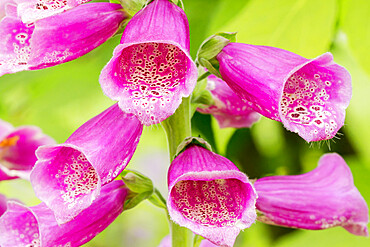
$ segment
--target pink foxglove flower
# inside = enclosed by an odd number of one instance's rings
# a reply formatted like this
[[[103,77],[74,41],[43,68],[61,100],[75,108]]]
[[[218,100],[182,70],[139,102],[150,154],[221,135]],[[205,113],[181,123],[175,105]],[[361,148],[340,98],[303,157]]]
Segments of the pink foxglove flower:
[[[164,237],[158,247],[172,247],[171,235],[170,237],[170,235],[166,235],[168,236]],[[200,244],[199,247],[216,247],[219,245],[216,245],[205,239],[203,239]]]
[[[115,34],[121,23],[126,17],[119,4],[105,3],[92,3],[79,6],[61,14],[46,18],[33,23],[23,23],[17,14],[15,5],[7,5],[7,16],[0,21],[0,76],[10,73],[26,70],[34,70],[41,69],[67,62],[86,54],[100,45]]]
[[[257,196],[253,186],[250,182],[245,174],[239,171],[237,167],[229,160],[202,147],[191,144],[181,153],[175,158],[170,167],[168,174],[169,194],[167,205],[170,217],[176,223],[191,230],[195,233],[204,237],[215,244],[223,246],[232,246],[240,230],[247,228],[255,221],[256,217],[255,205]]]
[[[23,126],[15,128],[10,124],[4,121],[0,120],[0,181],[20,177],[28,180],[30,172],[37,160],[35,153],[36,150],[39,146],[56,143],[53,139],[43,133],[38,127],[32,126]]]
[[[182,101],[182,97],[186,97],[190,95],[196,83],[197,77],[197,69],[189,54],[189,30],[187,18],[183,10],[168,0],[155,0],[146,7],[137,13],[130,21],[124,31],[120,44],[115,49],[112,58],[102,71],[100,78],[100,83],[105,94],[112,99],[118,101],[122,111],[135,114],[143,124],[148,125],[159,123],[174,113]]]
[[[122,181],[115,181],[103,187],[100,195],[91,206],[83,211],[71,221],[65,224],[59,226],[52,211],[43,203],[32,207],[27,207],[15,201],[8,201],[7,209],[4,214],[0,217],[0,245],[3,247],[26,246],[48,247],[67,246],[80,246],[94,238],[99,233],[109,226],[123,211],[123,206],[127,195],[127,191]]]
[[[207,81],[207,88],[211,93],[214,99],[215,104],[205,108],[198,108],[197,111],[206,114],[211,114],[215,117],[219,124],[221,128],[231,127],[236,128],[247,128],[252,126],[255,122],[259,120],[260,115],[251,108],[251,106],[246,103],[222,80],[214,75],[209,75]]]
[[[235,92],[246,100],[254,110],[267,117],[282,122],[287,129],[297,133],[308,142],[329,139],[333,137],[344,123],[346,109],[351,98],[351,78],[347,70],[333,62],[333,57],[329,52],[313,59],[307,59],[288,51],[277,48],[236,43],[228,43],[217,56],[222,77]]]
[[[70,220],[83,210],[91,205],[91,204],[99,194],[102,186],[110,182],[118,176],[127,165],[131,158],[136,148],[142,132],[142,126],[135,116],[122,112],[120,108],[115,104],[100,114],[88,121],[73,133],[63,144],[43,146],[36,151],[38,160],[31,174],[31,182],[37,196],[51,209],[55,212],[56,220],[60,223],[64,223]]]
[[[32,23],[40,19],[41,19],[58,14],[77,6],[83,3],[91,1],[92,0],[15,0],[18,4],[17,10],[18,14],[21,18],[23,23]]]
[[[324,229],[336,226],[341,226],[350,232],[356,235],[368,236],[368,232],[367,225],[369,220],[367,204],[357,189],[354,185],[351,171],[341,156],[332,152],[321,157],[318,167],[312,171],[305,174],[293,176],[275,176],[258,179],[255,183],[255,187],[259,197],[257,201],[256,207],[264,215],[259,218],[262,222],[290,227],[317,230]]]

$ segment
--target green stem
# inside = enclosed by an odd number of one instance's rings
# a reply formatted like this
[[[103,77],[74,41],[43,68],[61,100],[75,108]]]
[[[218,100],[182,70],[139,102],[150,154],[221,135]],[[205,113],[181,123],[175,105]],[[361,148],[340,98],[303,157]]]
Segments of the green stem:
[[[171,163],[176,155],[177,148],[182,141],[187,137],[191,136],[191,116],[190,97],[186,98],[183,98],[182,104],[179,107],[174,114],[161,123],[166,133],[168,143],[170,158]],[[181,247],[193,247],[193,233],[189,230],[187,228],[181,227],[169,219],[169,222],[171,230],[170,232],[172,237],[172,246]]]
[[[190,117],[191,112],[190,101],[190,97],[186,98],[183,98],[182,104],[179,107],[174,114],[161,123],[166,133],[169,149],[170,157],[170,161],[172,162],[176,153],[177,148],[182,141],[187,137],[191,136],[191,121]]]

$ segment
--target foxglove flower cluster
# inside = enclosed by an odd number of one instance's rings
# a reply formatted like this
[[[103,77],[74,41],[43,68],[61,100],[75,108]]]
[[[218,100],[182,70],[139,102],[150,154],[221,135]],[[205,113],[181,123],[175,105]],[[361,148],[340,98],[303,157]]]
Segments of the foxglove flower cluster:
[[[322,156],[316,169],[308,173],[294,176],[275,176],[258,179],[254,184],[259,197],[257,201],[256,207],[263,215],[259,217],[262,222],[290,227],[317,230],[324,229],[336,226],[341,226],[351,233],[362,236],[368,236],[368,232],[367,225],[369,221],[368,208],[365,201],[357,189],[354,185],[351,171],[341,156],[337,154],[333,153]]]
[[[169,194],[167,204],[168,211],[172,220],[181,226],[187,227],[195,233],[204,237],[217,245],[226,246],[233,246],[235,239],[241,230],[250,227],[256,218],[255,206],[257,195],[253,186],[246,175],[238,170],[238,169],[231,161],[204,148],[194,144],[190,144],[186,149],[175,158],[170,167],[168,173],[168,178]]]
[[[0,246],[79,246],[89,241],[108,226],[119,214],[146,199],[159,207],[166,208],[173,222],[205,238],[199,247],[214,246],[232,247],[239,232],[249,227],[258,219],[265,223],[289,227],[316,230],[339,226],[356,235],[368,236],[368,209],[366,203],[354,185],[351,172],[343,159],[338,154],[326,154],[320,159],[318,168],[308,173],[292,176],[275,176],[258,179],[253,183],[229,160],[211,151],[210,146],[200,138],[187,137],[180,147],[168,170],[168,197],[166,201],[154,187],[152,181],[140,173],[125,170],[136,149],[144,126],[153,125],[172,117],[164,126],[168,136],[171,156],[185,134],[179,133],[191,116],[191,109],[214,116],[221,127],[248,128],[257,121],[260,115],[282,122],[287,129],[297,133],[308,142],[331,139],[344,124],[345,111],[351,97],[351,79],[348,71],[333,62],[333,56],[328,52],[314,59],[307,59],[288,51],[272,47],[235,43],[232,33],[221,33],[203,43],[194,63],[189,54],[189,26],[185,11],[169,0],[154,0],[149,2],[129,20],[123,32],[120,44],[115,48],[112,58],[103,69],[99,79],[103,92],[110,98],[118,102],[81,126],[63,144],[56,144],[36,127],[14,127],[0,120],[0,180],[24,177],[30,173],[30,180],[37,196],[43,203],[29,208],[0,194]],[[5,0],[0,3],[0,75],[25,70],[42,69],[75,59],[91,51],[114,35],[129,17],[119,4],[103,2],[91,3],[87,0]],[[190,100],[197,81],[197,64],[209,69],[199,80],[210,74],[207,88],[197,87],[199,95],[212,95],[212,103],[205,105]],[[180,105],[183,97],[191,97],[184,103],[193,102],[172,116]],[[169,236],[161,241],[161,247],[176,246]],[[124,181],[113,181],[120,173]],[[186,115],[176,119],[180,113]]]
[[[35,126],[23,126],[15,128],[9,123],[8,123],[0,119],[0,181],[3,180],[13,179],[19,177],[26,179],[29,179],[29,175],[37,159],[35,155],[36,149],[40,146],[50,144],[54,144],[55,142],[52,138],[42,133],[41,129]]]
[[[82,5],[65,12],[33,22],[23,23],[17,12],[17,6],[9,3],[5,5],[6,15],[0,22],[0,76],[10,73],[26,70],[34,70],[41,69],[67,62],[75,59],[91,51],[103,43],[115,34],[127,16],[121,9],[120,4],[104,3],[91,3]],[[22,9],[22,6],[33,4],[28,1],[21,1],[18,10],[28,21],[29,17],[27,10]],[[49,1],[42,1],[44,5],[48,5]],[[71,1],[52,1],[55,2],[73,2]]]
[[[297,133],[308,142],[331,139],[344,124],[345,112],[351,98],[351,78],[347,70],[333,62],[333,57],[329,52],[313,59],[307,59],[288,51],[273,47],[261,46],[237,43],[228,43],[216,57],[219,63],[219,71],[224,81],[239,95],[244,98],[253,109],[266,117],[282,122],[287,129]]]
[[[148,125],[159,123],[174,113],[182,101],[182,97],[188,97],[194,89],[197,78],[197,69],[189,54],[189,28],[187,18],[183,10],[167,0],[155,0],[146,7],[137,13],[128,23],[122,36],[121,43],[115,49],[112,58],[101,72],[100,83],[105,94],[112,99],[118,101],[121,109],[128,113],[133,113],[143,124]]]
[[[0,245],[3,247],[26,246],[54,247],[59,246],[80,246],[89,241],[113,222],[124,210],[123,206],[128,192],[122,181],[115,181],[103,187],[101,193],[91,206],[84,210],[72,220],[65,224],[59,226],[55,218],[53,212],[44,203],[31,207],[27,207],[17,202],[11,200],[7,202],[6,210],[1,216],[1,206],[3,202],[0,194]]]
[[[218,122],[219,126],[222,128],[230,127],[235,128],[248,128],[252,126],[255,122],[259,120],[260,115],[252,109],[250,105],[245,102],[222,80],[214,75],[210,75],[207,79],[207,88],[212,94],[214,100],[214,104],[206,107],[200,107],[196,110],[205,114],[211,114],[215,117]]]
[[[142,126],[136,117],[131,114],[127,114],[121,111],[117,104],[115,104],[100,114],[91,119],[75,131],[63,144],[51,145],[46,145],[39,148],[36,153],[38,159],[31,174],[31,182],[36,194],[48,207],[54,211],[58,223],[64,223],[69,221],[77,215],[83,210],[91,205],[100,192],[102,186],[110,182],[118,176],[127,165],[131,158],[136,148],[142,132]]]

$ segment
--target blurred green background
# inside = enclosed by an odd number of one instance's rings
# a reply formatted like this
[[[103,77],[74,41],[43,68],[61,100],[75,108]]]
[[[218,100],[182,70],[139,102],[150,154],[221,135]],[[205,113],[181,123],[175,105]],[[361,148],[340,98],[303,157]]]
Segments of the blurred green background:
[[[366,0],[266,0],[183,0],[189,20],[191,37],[191,55],[194,57],[199,46],[205,38],[219,31],[238,32],[238,42],[279,47],[299,54],[308,58],[312,58],[328,51],[332,52],[337,63],[347,68],[352,75],[353,95],[347,114],[345,125],[340,131],[339,137],[328,142],[308,144],[297,135],[286,131],[279,122],[263,118],[250,129],[219,129],[214,119],[207,115],[196,114],[193,119],[194,135],[200,135],[209,141],[217,152],[227,157],[252,178],[275,174],[297,174],[309,171],[316,167],[319,157],[325,152],[337,152],[343,156],[352,170],[355,184],[368,203],[370,202],[370,87],[370,2]],[[114,103],[101,92],[98,78],[101,70],[111,57],[114,47],[119,43],[120,37],[115,37],[94,51],[74,61],[44,70],[24,72],[0,77],[0,118],[16,125],[36,125],[59,142],[63,142],[73,131],[86,121]],[[85,246],[93,247],[114,246],[130,246],[145,247],[157,246],[161,239],[169,232],[166,216],[162,211],[146,202],[133,209],[123,213],[112,225]],[[340,227],[320,231],[295,230],[257,223],[239,235],[235,246],[245,247],[286,246],[370,246],[369,238],[353,236]],[[145,128],[142,138],[131,162],[129,168],[138,170],[152,178],[158,188],[167,196],[166,179],[167,169],[169,165],[165,135],[161,127],[157,125]],[[17,198],[32,206],[39,203],[27,181],[15,180],[0,183],[0,192],[10,197]]]

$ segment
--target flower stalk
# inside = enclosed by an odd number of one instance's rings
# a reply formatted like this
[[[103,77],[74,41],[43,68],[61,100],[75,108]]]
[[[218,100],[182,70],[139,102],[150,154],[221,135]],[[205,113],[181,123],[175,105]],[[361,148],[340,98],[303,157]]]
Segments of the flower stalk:
[[[191,116],[190,97],[183,99],[181,104],[174,114],[161,123],[164,129],[167,137],[168,146],[169,148],[170,162],[172,162],[175,157],[177,149],[180,143],[187,137],[191,136]],[[169,219],[170,230],[172,241],[172,246],[185,247],[193,247],[193,233],[188,229],[180,226]]]

